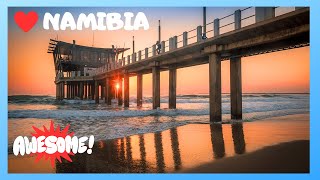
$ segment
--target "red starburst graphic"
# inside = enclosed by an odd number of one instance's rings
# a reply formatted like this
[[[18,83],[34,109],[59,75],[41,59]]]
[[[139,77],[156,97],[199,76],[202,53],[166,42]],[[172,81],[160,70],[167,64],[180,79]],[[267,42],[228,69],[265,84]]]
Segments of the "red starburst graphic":
[[[35,132],[36,133],[31,133],[32,135],[33,136],[37,138],[41,136],[46,136],[44,137],[53,136],[60,137],[64,138],[69,135],[71,138],[74,134],[74,132],[72,132],[68,134],[68,132],[70,125],[68,124],[61,132],[59,124],[55,130],[54,127],[53,121],[51,121],[49,130],[44,126],[43,125],[44,130],[43,131],[38,128],[34,126],[32,126]],[[71,150],[68,154],[65,150],[63,153],[61,153],[57,151],[58,152],[52,153],[54,154],[49,154],[45,152],[41,152],[41,153],[38,152],[31,155],[35,155],[37,156],[35,160],[35,162],[37,162],[44,157],[46,161],[47,160],[50,159],[52,167],[54,167],[55,163],[55,159],[57,159],[61,164],[61,157],[62,157],[67,160],[67,161],[72,162],[72,161],[69,155],[74,155]]]

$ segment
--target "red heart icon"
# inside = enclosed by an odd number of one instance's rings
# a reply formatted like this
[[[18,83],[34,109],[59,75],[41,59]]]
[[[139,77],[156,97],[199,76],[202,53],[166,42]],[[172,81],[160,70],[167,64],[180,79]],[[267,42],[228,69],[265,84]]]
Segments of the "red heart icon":
[[[38,19],[38,14],[36,12],[32,11],[27,14],[21,11],[15,13],[14,18],[16,23],[24,32],[28,32],[36,23]]]

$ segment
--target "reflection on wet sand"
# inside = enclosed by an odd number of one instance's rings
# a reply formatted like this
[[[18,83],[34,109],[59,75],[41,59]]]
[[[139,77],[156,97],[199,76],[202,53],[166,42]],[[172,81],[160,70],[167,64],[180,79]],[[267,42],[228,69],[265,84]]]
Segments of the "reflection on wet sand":
[[[247,153],[245,157],[260,149],[264,149],[268,146],[286,142],[290,142],[298,140],[309,140],[309,115],[292,115],[254,122],[225,124],[191,124],[170,129],[160,132],[135,135],[118,139],[95,142],[92,154],[77,154],[71,157],[73,162],[67,162],[59,163],[57,160],[56,167],[52,168],[49,161],[43,160],[35,164],[35,157],[29,156],[15,156],[9,153],[8,164],[8,170],[10,173],[29,172],[46,172],[50,173],[55,172],[59,173],[70,172],[93,172],[118,173],[135,172],[139,173],[148,172],[152,173],[161,172],[184,172],[184,170],[192,169],[204,164],[213,163],[217,159],[227,160],[225,158]],[[302,150],[301,153],[292,153],[295,159],[301,159],[308,162],[308,154],[302,154],[308,150],[301,146]],[[286,159],[283,163],[285,167],[290,166],[292,162]],[[246,164],[251,164],[257,163],[250,159],[244,159]],[[225,169],[217,170],[213,172],[225,172]],[[239,170],[239,166],[234,166],[235,170]],[[272,152],[276,155],[280,155],[275,151]],[[258,162],[258,165],[263,164],[263,162]],[[249,168],[245,172],[251,172]],[[230,165],[226,166],[230,170]],[[210,168],[207,172],[211,172]]]
[[[165,168],[163,149],[162,138],[161,132],[158,132],[154,133],[154,138],[156,153],[157,170],[157,172],[164,172],[164,168]]]
[[[173,128],[169,130],[171,131],[170,132],[172,144],[172,148],[174,164],[174,170],[179,170],[181,167],[181,157],[180,153],[178,137],[177,128]]]
[[[179,137],[179,128],[172,128],[166,131],[149,134],[141,134],[133,136],[121,138],[116,140],[100,141],[95,144],[92,155],[82,154],[78,154],[72,158],[73,162],[56,163],[56,173],[67,172],[103,172],[118,173],[122,172],[126,173],[131,172],[156,172],[160,173],[177,171],[185,167],[192,167],[202,162],[209,161],[216,159],[223,158],[225,155],[225,145],[223,135],[223,126],[220,124],[212,124],[210,127],[210,136],[203,139],[199,139],[199,142],[211,144],[213,157],[212,156],[209,160],[206,154],[200,159],[196,156],[198,152],[203,154],[201,147],[197,146],[187,149],[181,149],[179,141],[188,142],[191,146],[193,142],[183,138],[189,138],[184,136]],[[245,143],[242,123],[232,124],[232,134],[235,154],[241,154],[245,152]],[[194,151],[190,157],[188,150],[189,151]],[[181,152],[181,150],[185,151],[187,152]]]
[[[232,127],[232,137],[234,144],[234,150],[236,154],[241,154],[245,153],[246,148],[245,143],[244,133],[243,128],[243,124],[241,123],[235,123],[231,125]]]
[[[220,124],[212,124],[211,126],[210,124],[211,139],[213,152],[213,156],[216,160],[217,159],[221,158],[225,156],[225,147],[224,142],[222,129],[222,125]]]
[[[140,164],[142,171],[145,172],[146,170],[146,152],[144,142],[144,136],[140,134],[139,136],[139,140],[140,156],[140,160],[141,158]]]

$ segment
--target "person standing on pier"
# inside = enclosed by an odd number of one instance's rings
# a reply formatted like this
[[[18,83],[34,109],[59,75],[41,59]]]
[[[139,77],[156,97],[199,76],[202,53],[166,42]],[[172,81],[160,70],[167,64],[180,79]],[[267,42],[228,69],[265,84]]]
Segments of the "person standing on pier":
[[[159,53],[160,55],[161,49],[161,44],[158,40],[156,43],[157,47],[156,50],[158,55]]]

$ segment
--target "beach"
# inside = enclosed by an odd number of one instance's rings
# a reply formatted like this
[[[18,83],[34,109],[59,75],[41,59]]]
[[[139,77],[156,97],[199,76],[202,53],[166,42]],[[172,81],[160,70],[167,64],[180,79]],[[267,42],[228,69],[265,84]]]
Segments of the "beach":
[[[243,155],[233,157],[202,165],[198,167],[183,171],[180,173],[309,173],[309,146],[310,142],[307,140],[301,140],[299,141],[293,141],[277,145],[269,146],[257,151]]]
[[[164,7],[75,7],[8,7],[8,39],[7,137],[8,173],[170,173],[174,174],[187,173],[309,173],[310,153],[310,7],[253,7],[202,7]],[[73,17],[78,18],[77,22],[72,23]]]
[[[8,169],[9,173],[35,172],[44,173],[69,173],[73,172],[84,173],[221,173],[226,172],[230,173],[243,172],[285,172],[305,173],[309,172],[309,114],[296,114],[262,119],[258,121],[246,122],[235,122],[219,124],[211,124],[193,123],[150,133],[137,134],[115,139],[103,140],[96,141],[91,155],[85,154],[78,154],[71,156],[72,162],[63,161],[63,164],[56,161],[55,167],[51,167],[50,161],[40,160],[40,163],[34,163],[35,157],[20,156],[16,157],[9,153],[8,164]]]

